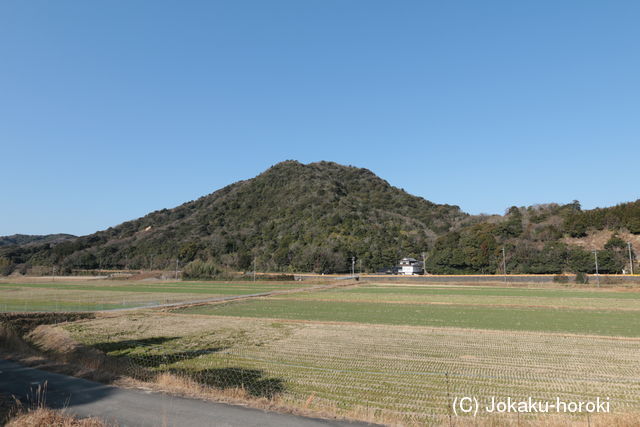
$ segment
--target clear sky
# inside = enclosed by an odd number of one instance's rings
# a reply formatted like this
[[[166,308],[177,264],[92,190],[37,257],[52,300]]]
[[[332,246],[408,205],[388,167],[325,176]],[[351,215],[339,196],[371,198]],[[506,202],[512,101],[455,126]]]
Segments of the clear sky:
[[[639,198],[640,122],[640,2],[635,0],[435,1],[324,0],[130,1],[4,0],[0,4],[0,235],[59,233],[85,234],[205,195],[236,180],[250,178],[279,161],[292,158],[306,163],[324,159],[368,168],[392,184],[435,202],[456,204],[469,213],[503,213],[508,206],[580,200],[585,208],[610,205]]]

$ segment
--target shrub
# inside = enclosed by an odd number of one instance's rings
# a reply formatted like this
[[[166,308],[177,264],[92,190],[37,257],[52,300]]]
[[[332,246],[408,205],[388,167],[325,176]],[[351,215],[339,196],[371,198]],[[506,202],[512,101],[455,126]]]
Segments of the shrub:
[[[188,279],[210,279],[220,275],[222,271],[215,262],[209,261],[195,260],[186,265],[182,273],[182,277]]]
[[[12,273],[14,266],[13,264],[8,258],[4,257],[0,257],[0,276],[6,276]]]
[[[575,283],[580,284],[588,284],[589,282],[589,280],[588,275],[583,272],[578,272],[576,275],[575,279]]]
[[[295,276],[291,274],[276,274],[274,275],[257,275],[257,280],[262,281],[295,281]],[[254,280],[254,277],[252,273],[245,273],[241,275],[231,275],[227,274],[223,276],[230,276],[230,279],[235,280]]]
[[[260,280],[275,281],[294,281],[295,279],[294,275],[288,274],[278,274],[280,275],[268,276],[261,276]]]

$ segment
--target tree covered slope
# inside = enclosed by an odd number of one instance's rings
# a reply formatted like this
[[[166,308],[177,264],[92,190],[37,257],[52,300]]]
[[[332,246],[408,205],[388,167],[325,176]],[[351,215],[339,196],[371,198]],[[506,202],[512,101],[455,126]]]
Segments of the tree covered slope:
[[[0,236],[0,247],[4,246],[15,245],[23,245],[37,243],[57,243],[66,240],[71,239],[77,237],[69,234],[32,235],[15,234],[8,236]]]
[[[627,242],[634,243],[631,256],[635,259],[634,247],[640,247],[640,200],[607,208],[601,208],[583,211],[578,201],[565,205],[552,204],[526,207],[511,207],[504,216],[478,218],[460,229],[447,233],[439,238],[431,249],[428,264],[428,271],[439,274],[454,273],[503,273],[505,265],[508,273],[538,273],[593,272],[595,268],[594,250],[598,251],[600,273],[621,273],[623,269],[630,270]],[[595,234],[600,234],[601,239],[590,239]],[[504,260],[502,252],[504,247]]]
[[[235,183],[213,193],[175,208],[156,211],[146,216],[94,234],[56,245],[17,248],[4,254],[13,263],[54,264],[69,268],[160,268],[174,265],[177,257],[183,265],[195,259],[211,260],[223,267],[243,270],[255,263],[260,270],[283,271],[289,270],[331,272],[347,270],[350,256],[357,256],[368,269],[394,264],[400,256],[426,251],[436,238],[469,217],[456,206],[438,205],[394,187],[367,170],[328,162],[313,163],[305,165],[295,161],[286,161],[274,166],[255,178]]]
[[[305,164],[285,160],[254,178],[232,184],[199,199],[171,209],[164,209],[91,235],[68,239],[19,242],[0,247],[0,274],[34,265],[57,266],[63,269],[127,268],[146,269],[173,268],[177,259],[182,267],[193,262],[202,267],[203,262],[215,268],[234,270],[340,272],[348,271],[352,255],[365,272],[396,264],[402,256],[420,257],[426,251],[430,273],[494,273],[503,271],[502,248],[505,253],[507,272],[514,273],[592,272],[594,266],[592,249],[599,249],[600,272],[619,272],[628,266],[627,240],[640,239],[640,200],[608,208],[582,210],[578,202],[510,208],[504,216],[469,216],[456,206],[435,204],[391,185],[368,170],[329,162]],[[589,238],[596,232],[606,237],[599,244]]]

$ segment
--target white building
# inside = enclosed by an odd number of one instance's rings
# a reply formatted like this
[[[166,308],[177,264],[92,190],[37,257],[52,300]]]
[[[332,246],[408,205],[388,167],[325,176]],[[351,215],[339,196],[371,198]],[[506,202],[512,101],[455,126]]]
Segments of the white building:
[[[400,269],[399,274],[406,275],[414,275],[423,273],[423,262],[417,260],[413,258],[408,258],[404,257],[400,262]]]

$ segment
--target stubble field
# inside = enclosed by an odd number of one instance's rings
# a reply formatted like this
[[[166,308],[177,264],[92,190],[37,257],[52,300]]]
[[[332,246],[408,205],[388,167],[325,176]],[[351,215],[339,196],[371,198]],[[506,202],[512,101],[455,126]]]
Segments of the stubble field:
[[[167,313],[151,312],[110,315],[65,326],[75,339],[130,362],[132,366],[158,373],[173,373],[219,389],[242,388],[255,398],[277,398],[294,406],[319,409],[330,407],[342,414],[366,413],[370,419],[406,422],[440,422],[452,413],[451,402],[456,397],[472,396],[484,401],[492,396],[552,400],[558,398],[580,401],[609,397],[613,412],[640,412],[640,293],[628,290],[510,288],[467,286],[413,286],[364,284],[354,287],[313,292],[302,292],[230,303],[203,305]]]
[[[223,297],[292,289],[301,286],[295,283],[243,282],[238,283],[224,282],[188,282],[154,281],[100,280],[62,280],[43,279],[28,281],[0,281],[0,311],[90,311],[147,306],[204,299],[208,298]]]

